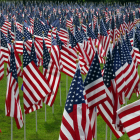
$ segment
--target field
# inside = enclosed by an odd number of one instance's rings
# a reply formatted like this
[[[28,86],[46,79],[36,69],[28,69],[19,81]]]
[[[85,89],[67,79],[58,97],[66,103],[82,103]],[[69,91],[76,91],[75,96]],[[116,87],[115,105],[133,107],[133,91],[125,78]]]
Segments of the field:
[[[66,99],[66,75],[62,73],[61,76],[61,90],[62,102],[62,106],[60,106],[60,90],[58,90],[58,91],[54,105],[54,115],[52,112],[52,108],[48,106],[47,107],[47,120],[45,123],[45,104],[43,104],[43,108],[37,111],[37,133],[36,130],[36,125],[35,112],[26,115],[26,139],[29,140],[57,140],[59,136],[59,134],[61,123],[64,108]],[[7,82],[6,75],[6,63],[5,65],[5,75],[2,81],[0,81],[0,128],[2,132],[1,134],[0,132],[0,140],[10,140],[11,138],[11,118],[6,116],[5,115],[5,108],[6,88],[6,80]],[[105,138],[105,129],[106,125],[101,116],[98,116],[97,121],[97,139],[100,140],[104,140]],[[17,129],[15,121],[13,119],[13,140],[24,140],[24,125],[23,128],[19,130]],[[20,97],[20,102],[23,115],[23,93],[20,88],[21,88],[22,82],[22,78],[18,78]],[[138,99],[135,93],[134,93],[130,101],[128,101],[128,104],[133,102],[139,99],[139,96]],[[126,133],[124,136],[119,139],[120,140],[127,140],[129,139]],[[69,89],[70,85],[72,78],[68,77],[68,87]],[[108,140],[110,139],[110,131],[108,126]],[[112,133],[112,140],[116,140],[116,138]],[[41,67],[40,70],[42,69]]]

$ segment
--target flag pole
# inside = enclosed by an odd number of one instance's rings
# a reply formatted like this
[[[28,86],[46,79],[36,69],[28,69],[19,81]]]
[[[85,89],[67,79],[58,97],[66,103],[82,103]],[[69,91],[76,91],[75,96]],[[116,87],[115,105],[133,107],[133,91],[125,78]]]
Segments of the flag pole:
[[[36,119],[36,133],[37,131],[37,110],[35,111]]]
[[[45,123],[46,121],[46,103],[45,105]],[[44,31],[42,31],[43,39],[44,41]]]
[[[26,119],[25,120],[26,116],[25,112],[24,111],[24,140],[26,140],[26,121],[25,123]]]
[[[11,117],[11,140],[13,140],[13,117]],[[14,41],[12,39],[12,43],[11,50],[12,52],[13,46]]]
[[[54,115],[54,104],[53,102],[52,108],[52,112]],[[51,49],[52,47],[52,29],[51,31]]]
[[[13,117],[11,117],[11,140],[13,140]]]
[[[97,140],[97,106],[95,106],[95,114],[96,112],[95,117],[96,118],[95,125],[95,140]],[[98,45],[94,46],[97,48],[95,49],[97,52]]]
[[[61,80],[59,84],[60,92],[60,106],[62,106],[61,99]]]
[[[24,140],[26,140],[26,116],[25,118],[26,115],[24,111]],[[22,38],[23,40],[23,45],[24,43],[24,37]],[[23,90],[24,92],[24,88],[23,86]],[[24,100],[23,101],[24,103]]]

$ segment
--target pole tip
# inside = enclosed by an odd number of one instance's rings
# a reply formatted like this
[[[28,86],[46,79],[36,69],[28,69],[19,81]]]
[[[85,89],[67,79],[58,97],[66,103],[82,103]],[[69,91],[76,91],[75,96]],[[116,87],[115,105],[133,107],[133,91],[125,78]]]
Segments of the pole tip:
[[[42,31],[42,34],[44,34],[44,31]]]
[[[76,63],[80,62],[78,61],[80,60],[76,59]]]
[[[110,43],[112,44],[113,42],[111,39]]]
[[[14,40],[11,40],[12,43],[14,43]]]
[[[98,45],[95,45],[96,48],[98,48]]]
[[[117,38],[114,40],[117,41]]]
[[[26,37],[22,37],[23,41],[25,38]]]
[[[77,51],[77,55],[79,55],[79,51]]]

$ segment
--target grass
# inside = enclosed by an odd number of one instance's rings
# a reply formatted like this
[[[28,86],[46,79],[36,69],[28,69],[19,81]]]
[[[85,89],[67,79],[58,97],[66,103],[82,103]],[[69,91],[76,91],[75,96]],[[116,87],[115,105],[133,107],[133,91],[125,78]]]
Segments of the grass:
[[[62,106],[60,106],[60,93],[58,89],[58,91],[54,105],[54,115],[52,112],[52,108],[48,106],[47,107],[47,120],[45,123],[45,104],[43,104],[43,108],[37,111],[37,133],[36,130],[36,125],[35,112],[26,115],[26,140],[57,140],[59,136],[60,129],[62,117],[66,99],[66,75],[62,73],[61,76],[61,92],[62,102]],[[5,74],[4,78],[0,82],[0,128],[2,132],[1,134],[0,132],[0,140],[10,140],[11,138],[11,118],[6,116],[5,115],[5,108],[6,88],[6,80],[7,82],[6,75],[6,63],[5,65]],[[100,140],[104,140],[105,138],[106,125],[100,115],[99,114],[97,121],[97,139]],[[19,130],[17,129],[15,121],[13,121],[13,140],[24,140],[24,127]],[[18,78],[19,87],[20,101],[22,112],[23,114],[23,93],[20,88],[21,88],[22,82],[22,78]],[[136,97],[136,94],[133,94],[131,99],[132,100],[128,101],[128,104],[140,99]],[[127,135],[128,134],[123,135],[119,140],[127,140],[129,139]],[[68,81],[68,87],[70,87],[70,84],[72,80],[69,76]],[[108,126],[108,134],[107,139],[109,140],[110,138],[110,130]],[[112,140],[116,140],[116,138],[112,133]],[[41,67],[40,70],[42,69]]]

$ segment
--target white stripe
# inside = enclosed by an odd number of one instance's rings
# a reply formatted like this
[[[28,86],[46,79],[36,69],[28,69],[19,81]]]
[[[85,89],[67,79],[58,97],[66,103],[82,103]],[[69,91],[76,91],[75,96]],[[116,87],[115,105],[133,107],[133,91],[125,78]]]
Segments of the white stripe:
[[[106,98],[106,94],[104,94],[100,96],[89,102],[88,101],[88,105],[89,107],[97,103],[103,99]]]

